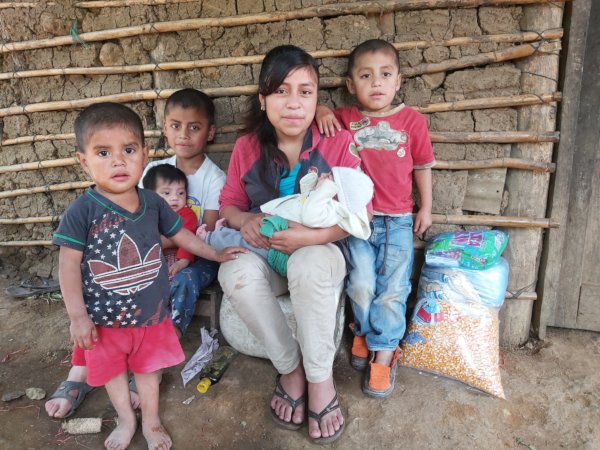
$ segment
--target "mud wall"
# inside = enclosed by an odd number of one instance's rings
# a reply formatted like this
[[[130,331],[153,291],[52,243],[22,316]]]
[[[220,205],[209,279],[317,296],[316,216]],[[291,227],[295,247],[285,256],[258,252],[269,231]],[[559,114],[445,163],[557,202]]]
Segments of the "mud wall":
[[[379,13],[348,13],[343,9],[322,16],[233,26],[218,24],[187,31],[163,32],[85,42],[86,33],[153,23],[198,18],[219,18],[313,9],[319,6],[339,7],[341,2],[314,0],[212,0],[152,6],[148,5],[93,9],[78,8],[74,1],[40,2],[37,7],[0,9],[0,39],[7,44],[72,35],[79,43],[41,48],[6,51],[0,54],[2,74],[40,69],[80,67],[107,67],[262,55],[277,44],[292,43],[309,51],[348,50],[367,38],[382,38],[394,43],[422,43],[399,50],[401,65],[411,74],[404,79],[398,100],[417,107],[457,101],[549,93],[548,89],[523,88],[524,62],[540,56],[539,48],[532,56],[493,61],[493,55],[515,48],[522,42],[477,42],[477,38],[533,31],[540,33],[557,25],[549,23],[531,31],[525,18],[529,12],[554,6],[507,6],[383,11]],[[192,87],[213,92],[215,88],[255,85],[260,64],[234,64],[182,70],[92,75],[57,75],[22,78],[14,74],[0,83],[0,167],[73,157],[72,138],[47,139],[47,135],[70,133],[79,108],[68,105],[32,113],[31,106],[53,102],[97,98],[141,91],[159,94],[161,90]],[[509,133],[528,128],[519,122],[519,106],[428,112],[430,130],[441,134],[434,144],[436,158],[442,161],[489,160],[513,156],[520,145],[505,136],[496,140],[464,137],[489,132]],[[434,213],[454,216],[471,215],[502,216],[512,196],[506,186],[506,166],[490,169],[434,170]],[[61,167],[0,172],[0,219],[58,216],[83,189],[71,189],[14,195],[15,190],[87,180],[84,174],[75,164]],[[47,245],[57,222],[0,224],[1,239],[6,246],[0,247],[1,264],[10,269],[45,274],[57,271],[57,250]],[[240,124],[248,95],[215,93],[218,133],[210,157],[226,169],[229,143],[233,143],[236,133],[223,127]],[[320,57],[322,79],[331,79],[333,87],[320,90],[321,101],[336,107],[353,101],[339,81],[345,74],[346,57]],[[160,130],[164,99],[124,101],[140,114],[147,130]],[[492,60],[466,63],[461,67],[443,68],[448,61],[474,61],[483,53],[492,54]],[[470,227],[436,223],[428,235],[449,229]],[[475,39],[461,45],[449,45],[447,41],[465,36]],[[464,132],[461,138],[446,139],[444,133]],[[150,146],[156,145],[156,137],[150,137]],[[542,174],[542,183],[548,183],[547,174]],[[14,241],[26,241],[24,245],[13,245]],[[368,4],[372,2],[355,2],[346,5]],[[19,137],[30,142],[14,143]],[[537,252],[530,257],[535,264]],[[524,176],[538,176],[527,171]]]

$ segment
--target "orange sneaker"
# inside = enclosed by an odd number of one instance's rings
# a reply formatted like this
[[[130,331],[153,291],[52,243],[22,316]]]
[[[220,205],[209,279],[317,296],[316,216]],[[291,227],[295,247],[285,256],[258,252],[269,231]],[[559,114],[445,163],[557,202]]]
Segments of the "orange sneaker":
[[[369,369],[362,388],[363,392],[370,397],[381,398],[389,396],[394,391],[396,370],[397,361],[401,353],[400,347],[397,347],[392,358],[391,364],[388,366],[374,362],[375,356],[374,353],[369,364]]]
[[[364,370],[368,367],[369,361],[369,351],[367,346],[365,336],[358,336],[354,335],[353,342],[351,353],[351,364],[353,368],[360,371]]]

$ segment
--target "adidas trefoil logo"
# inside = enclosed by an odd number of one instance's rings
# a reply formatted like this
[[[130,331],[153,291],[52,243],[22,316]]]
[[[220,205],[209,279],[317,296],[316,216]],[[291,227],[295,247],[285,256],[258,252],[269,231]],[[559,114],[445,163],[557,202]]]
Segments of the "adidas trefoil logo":
[[[162,264],[161,257],[161,248],[159,243],[155,244],[147,253],[142,261],[137,245],[127,234],[123,234],[119,242],[117,251],[118,267],[100,260],[92,260],[88,261],[89,268],[93,276],[93,282],[98,284],[104,289],[115,292],[122,295],[131,295],[151,285],[158,274]]]

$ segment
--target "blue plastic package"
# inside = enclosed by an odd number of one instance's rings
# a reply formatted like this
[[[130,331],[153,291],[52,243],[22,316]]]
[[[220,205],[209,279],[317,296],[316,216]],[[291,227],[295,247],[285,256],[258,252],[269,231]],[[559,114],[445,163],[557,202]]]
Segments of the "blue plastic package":
[[[472,269],[486,269],[492,266],[498,261],[508,242],[508,235],[500,230],[478,230],[474,231],[463,231],[442,233],[435,236],[428,242],[425,252],[425,262],[430,267],[458,267]]]

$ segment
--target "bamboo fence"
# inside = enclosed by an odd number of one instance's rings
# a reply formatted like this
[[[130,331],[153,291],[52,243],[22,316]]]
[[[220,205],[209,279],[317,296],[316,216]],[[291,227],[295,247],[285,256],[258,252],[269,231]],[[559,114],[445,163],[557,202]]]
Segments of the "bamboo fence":
[[[203,18],[151,23],[138,26],[134,26],[83,33],[77,36],[63,36],[44,39],[0,44],[0,54],[26,50],[54,47],[75,44],[82,42],[93,42],[159,33],[189,31],[209,27],[230,27],[260,24],[318,17],[333,17],[342,15],[369,14],[381,14],[399,11],[409,11],[427,9],[458,8],[471,8],[481,6],[501,6],[563,3],[567,0],[405,0],[383,1],[364,2],[335,4],[310,7],[288,11],[253,14],[214,18]]]
[[[178,89],[158,89],[115,94],[81,99],[36,103],[25,105],[18,105],[0,109],[0,118],[9,116],[40,112],[78,109],[86,107],[96,103],[107,101],[121,103],[135,101],[147,101],[167,98]],[[547,43],[542,45],[538,44],[525,44],[498,51],[467,56],[438,63],[429,63],[402,69],[406,76],[410,77],[425,73],[433,73],[501,62],[530,56],[541,49],[548,50],[547,46],[551,44],[551,49],[555,49],[554,43]],[[202,91],[212,97],[223,97],[230,96],[251,95],[257,92],[257,85],[241,85],[243,86],[207,88]],[[345,77],[330,77],[321,79],[320,86],[324,88],[337,88],[345,85]]]
[[[239,65],[260,64],[264,58],[264,54],[253,56],[227,57],[188,61],[162,62],[149,64],[96,67],[75,67],[31,70],[0,73],[0,80],[15,79],[49,76],[128,74],[136,73],[155,72],[177,70],[186,70],[233,65]],[[398,50],[423,49],[438,46],[454,46],[485,43],[515,43],[520,42],[525,43],[561,39],[563,35],[563,29],[555,29],[539,33],[533,32],[525,32],[510,34],[484,35],[465,37],[459,37],[441,41],[429,40],[411,41],[391,44]],[[349,56],[350,50],[324,50],[309,53],[317,59]],[[407,72],[413,68],[404,68],[402,73],[407,76]]]
[[[438,143],[514,143],[559,142],[559,132],[546,132],[536,133],[520,131],[510,132],[430,132],[431,142]],[[516,158],[494,158],[496,159],[456,161],[438,161],[434,167],[435,169],[454,170],[484,169],[491,168],[509,168],[552,173],[554,169],[554,164],[528,160],[524,160]],[[14,173],[23,171],[72,166],[78,164],[74,157],[23,163],[5,166],[0,166],[0,173]],[[233,148],[233,143],[207,145],[206,153],[217,153],[230,152]],[[149,158],[156,158],[170,156],[174,154],[172,150],[165,151],[161,150],[154,150],[149,153]],[[14,191],[0,192],[0,198],[4,198],[9,193]]]
[[[429,113],[481,109],[514,107],[527,106],[561,101],[562,96],[560,92],[546,94],[527,94],[502,97],[493,97],[432,104],[421,107],[413,107],[413,109],[423,113]],[[26,136],[5,140],[1,142],[1,147],[20,144],[30,143],[53,140],[71,140],[75,137],[74,133],[66,133],[62,134],[57,134]],[[229,125],[218,128],[217,133],[222,134],[236,132],[241,130],[241,125]],[[145,131],[145,137],[159,137],[161,132],[158,130]]]

